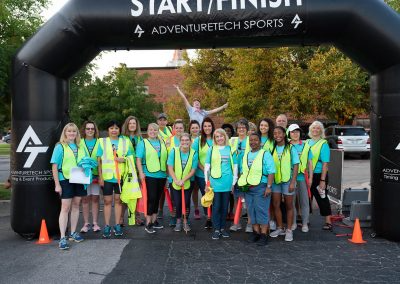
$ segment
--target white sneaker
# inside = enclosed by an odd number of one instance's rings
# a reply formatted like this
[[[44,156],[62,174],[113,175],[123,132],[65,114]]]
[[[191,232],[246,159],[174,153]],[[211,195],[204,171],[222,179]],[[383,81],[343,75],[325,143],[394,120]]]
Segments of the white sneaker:
[[[230,231],[235,231],[235,232],[242,229],[242,226],[239,224],[235,225],[237,224],[233,224],[230,228]]]
[[[293,234],[292,230],[288,229],[287,228],[285,235],[285,241],[289,242],[293,241]]]
[[[248,233],[252,233],[253,231],[253,229],[252,224],[247,224],[246,227],[245,232]]]
[[[285,233],[284,229],[280,228],[277,228],[276,230],[270,233],[270,237],[275,238],[279,236],[285,235]]]
[[[308,225],[303,225],[301,230],[303,230],[301,231],[305,233],[309,232],[309,228]]]
[[[269,221],[270,230],[273,231],[275,231],[277,229],[276,224],[274,220],[270,220],[272,221]]]
[[[296,230],[297,226],[297,223],[293,223],[291,227],[291,229],[292,231]]]

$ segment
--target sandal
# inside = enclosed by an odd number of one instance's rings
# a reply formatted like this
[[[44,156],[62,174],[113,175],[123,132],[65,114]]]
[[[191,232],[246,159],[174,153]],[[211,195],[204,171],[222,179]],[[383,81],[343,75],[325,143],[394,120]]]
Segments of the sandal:
[[[91,228],[93,228],[93,232],[97,232],[101,231],[101,228],[99,227],[97,223],[92,225],[94,226]]]
[[[325,225],[321,228],[324,230],[332,230],[333,227],[331,223],[325,223]]]

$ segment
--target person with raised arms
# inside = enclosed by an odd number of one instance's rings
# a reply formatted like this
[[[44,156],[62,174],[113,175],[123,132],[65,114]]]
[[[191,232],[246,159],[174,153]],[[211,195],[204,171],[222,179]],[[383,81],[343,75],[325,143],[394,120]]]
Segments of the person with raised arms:
[[[214,192],[214,197],[212,205],[212,216],[213,228],[212,239],[217,241],[221,237],[226,238],[230,237],[229,232],[225,229],[227,212],[228,212],[229,197],[231,190],[232,192],[237,180],[238,167],[237,162],[237,157],[236,153],[231,151],[227,134],[223,129],[220,128],[215,130],[213,137],[214,143],[212,147],[208,149],[204,170],[204,174],[206,182],[210,179],[210,185]],[[210,190],[206,187],[206,191]]]
[[[80,160],[81,160],[87,155],[82,147],[80,147],[80,140],[81,140],[78,128],[74,123],[69,123],[64,126],[59,142],[54,149],[50,162],[52,165],[52,172],[55,185],[55,191],[61,196],[61,209],[59,217],[59,222],[60,236],[59,247],[61,250],[65,250],[69,249],[68,239],[78,243],[84,240],[76,230],[79,217],[79,209],[81,198],[87,195],[87,193],[82,184],[71,183],[69,182],[71,169],[77,166]],[[70,220],[70,231],[71,233],[68,238],[65,236],[68,222],[69,213],[71,213]]]
[[[163,225],[159,224],[157,220],[157,216],[161,194],[163,192],[166,182],[167,172],[167,159],[168,155],[166,146],[163,139],[159,138],[159,129],[158,125],[154,123],[150,123],[148,126],[147,131],[148,138],[142,140],[139,143],[136,150],[136,157],[137,161],[136,163],[138,170],[140,179],[145,181],[147,186],[147,206],[145,231],[150,234],[156,233],[155,229],[160,229],[164,228]]]

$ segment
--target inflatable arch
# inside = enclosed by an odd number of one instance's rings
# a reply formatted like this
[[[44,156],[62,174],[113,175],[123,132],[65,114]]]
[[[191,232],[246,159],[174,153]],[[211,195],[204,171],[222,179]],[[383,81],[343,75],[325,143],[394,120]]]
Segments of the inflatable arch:
[[[27,237],[38,233],[41,218],[46,218],[50,233],[58,231],[59,198],[54,189],[49,162],[53,147],[58,140],[62,128],[69,118],[69,80],[78,70],[89,62],[102,50],[203,48],[228,47],[267,47],[333,44],[371,73],[371,121],[372,125],[371,176],[373,211],[373,227],[377,234],[392,240],[400,240],[400,226],[398,222],[400,215],[400,95],[400,16],[381,0],[127,0],[71,0],[40,29],[19,51],[15,58],[13,66],[12,124],[13,130],[11,173],[13,184],[11,225],[14,231]]]

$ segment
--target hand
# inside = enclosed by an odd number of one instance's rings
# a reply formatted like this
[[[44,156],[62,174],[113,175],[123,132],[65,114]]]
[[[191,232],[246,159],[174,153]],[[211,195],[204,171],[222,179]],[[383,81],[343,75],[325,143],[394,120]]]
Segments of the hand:
[[[104,182],[103,178],[99,177],[98,182],[98,184],[102,187],[104,187]]]
[[[140,172],[139,175],[141,180],[144,180],[145,178],[145,174],[142,172]]]
[[[180,89],[178,85],[174,84],[173,86],[179,91]]]
[[[206,185],[205,190],[206,193],[210,190],[209,187],[208,188]]]
[[[116,161],[119,163],[124,163],[125,162],[125,158],[120,157],[116,157],[115,160]]]
[[[232,194],[234,194],[235,188],[234,184],[233,186],[232,184],[231,190]]]
[[[326,182],[324,181],[320,181],[319,186],[321,191],[326,189]]]
[[[225,108],[227,108],[228,107],[228,103],[226,103],[222,106]]]
[[[55,186],[55,192],[57,192],[61,197],[62,190],[61,185],[59,184]]]
[[[296,184],[295,181],[292,180],[289,185],[289,192],[292,193],[295,189]]]
[[[268,197],[267,196],[271,195],[272,192],[270,188],[267,187],[264,194],[264,197]]]
[[[311,189],[313,179],[311,178],[309,178],[309,185]]]

